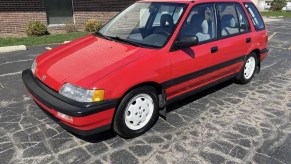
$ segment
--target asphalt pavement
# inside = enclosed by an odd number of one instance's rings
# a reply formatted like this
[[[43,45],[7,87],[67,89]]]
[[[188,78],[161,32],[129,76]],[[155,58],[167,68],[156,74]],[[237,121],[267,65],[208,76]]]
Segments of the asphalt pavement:
[[[244,85],[239,85],[229,81],[171,105],[167,116],[167,120],[159,119],[154,128],[142,136],[128,140],[123,139],[111,132],[107,132],[88,137],[80,137],[73,135],[62,128],[48,117],[33,101],[29,96],[22,83],[21,76],[21,71],[30,67],[35,57],[45,51],[48,46],[29,47],[27,51],[0,54],[0,163],[46,163],[142,163],[224,163],[228,164],[237,163],[250,163],[279,164],[291,162],[291,62],[291,19],[280,20],[267,20],[267,27],[270,39],[269,46],[270,50],[269,55],[262,64],[261,73],[255,76],[251,83]]]

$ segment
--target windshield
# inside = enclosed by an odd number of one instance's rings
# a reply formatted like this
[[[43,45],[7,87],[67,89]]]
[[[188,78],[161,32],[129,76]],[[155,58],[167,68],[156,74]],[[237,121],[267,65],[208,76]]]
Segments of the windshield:
[[[132,43],[135,45],[137,44],[141,46],[156,47],[163,47],[169,39],[186,8],[187,4],[175,3],[161,3],[153,2],[149,3],[145,2],[139,2],[132,5],[118,15],[103,27],[99,32],[101,34],[106,37],[120,41],[123,41],[127,43]]]

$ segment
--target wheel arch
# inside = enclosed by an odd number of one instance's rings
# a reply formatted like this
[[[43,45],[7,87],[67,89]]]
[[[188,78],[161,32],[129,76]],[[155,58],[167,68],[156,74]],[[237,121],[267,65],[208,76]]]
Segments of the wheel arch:
[[[153,87],[156,91],[158,95],[156,96],[158,96],[159,106],[160,108],[164,108],[166,105],[166,97],[165,90],[162,86],[162,85],[156,82],[151,81],[145,82],[137,84],[126,90],[123,94],[119,100],[119,101],[117,105],[118,107],[120,103],[125,96],[126,95],[131,91],[135,89],[140,87],[147,86]]]
[[[157,94],[158,100],[158,102],[160,110],[159,112],[160,114],[161,115],[165,117],[166,115],[161,114],[161,108],[167,109],[166,108],[166,100],[165,91],[161,84],[151,81],[147,81],[149,82],[145,82],[138,84],[137,84],[126,90],[120,98],[116,106],[113,116],[113,120],[115,119],[118,108],[123,98],[130,92],[135,89],[140,87],[147,86],[153,87],[156,91],[158,95]],[[114,125],[114,121],[112,121],[112,128]]]
[[[251,51],[250,55],[251,53],[255,53],[257,55],[257,59],[258,65],[256,66],[258,66],[256,70],[256,73],[259,73],[261,68],[260,54],[261,51],[258,49],[253,49],[255,50]]]

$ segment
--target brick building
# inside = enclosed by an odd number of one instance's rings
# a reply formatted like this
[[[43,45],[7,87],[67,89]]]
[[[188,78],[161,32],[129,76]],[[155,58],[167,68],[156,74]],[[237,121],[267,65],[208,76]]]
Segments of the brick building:
[[[135,1],[136,0],[0,0],[0,37],[8,34],[18,34],[24,32],[26,23],[35,20],[40,21],[48,25],[49,30],[60,29],[68,20],[72,20],[74,23],[82,28],[87,19],[94,18],[103,22],[107,21],[111,18],[117,13]]]

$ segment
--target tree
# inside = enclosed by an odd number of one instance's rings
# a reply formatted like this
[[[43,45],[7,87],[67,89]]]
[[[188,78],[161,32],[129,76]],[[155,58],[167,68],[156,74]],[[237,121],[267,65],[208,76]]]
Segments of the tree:
[[[287,4],[286,0],[273,0],[275,1],[271,2],[271,8],[269,8],[273,11],[281,11],[283,7],[285,7]]]

